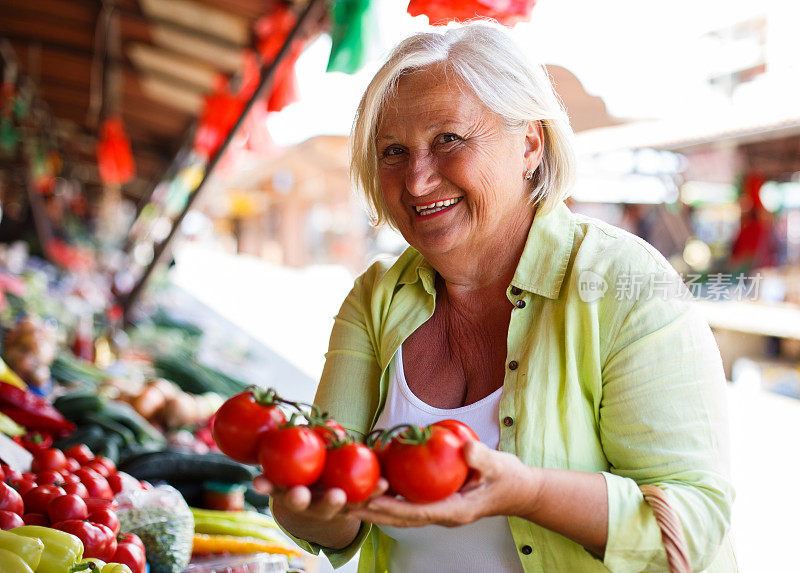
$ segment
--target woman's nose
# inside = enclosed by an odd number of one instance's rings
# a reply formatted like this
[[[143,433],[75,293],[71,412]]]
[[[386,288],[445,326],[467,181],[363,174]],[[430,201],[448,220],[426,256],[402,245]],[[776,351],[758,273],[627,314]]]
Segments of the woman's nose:
[[[428,153],[412,154],[409,159],[408,168],[406,175],[406,187],[409,193],[414,196],[424,196],[439,185],[441,178],[436,168],[434,158]]]

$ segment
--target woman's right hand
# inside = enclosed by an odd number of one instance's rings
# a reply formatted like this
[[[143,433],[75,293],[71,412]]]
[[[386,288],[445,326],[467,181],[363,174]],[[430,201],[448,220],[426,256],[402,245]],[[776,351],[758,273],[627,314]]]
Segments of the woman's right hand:
[[[332,488],[323,492],[312,490],[304,486],[297,486],[286,489],[276,487],[262,475],[254,479],[254,488],[259,492],[270,496],[273,500],[272,507],[274,517],[284,528],[295,536],[333,549],[340,549],[350,544],[357,534],[361,524],[359,519],[349,515],[348,511],[369,502],[369,499],[359,505],[347,504],[345,491],[338,488]],[[388,490],[388,482],[381,476],[370,499],[383,495]]]

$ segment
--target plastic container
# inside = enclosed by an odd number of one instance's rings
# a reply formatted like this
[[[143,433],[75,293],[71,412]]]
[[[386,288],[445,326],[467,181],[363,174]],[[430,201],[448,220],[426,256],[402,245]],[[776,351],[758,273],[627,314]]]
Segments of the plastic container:
[[[184,569],[182,573],[286,573],[290,570],[286,555],[259,553],[258,554],[219,556],[204,558],[196,558]]]

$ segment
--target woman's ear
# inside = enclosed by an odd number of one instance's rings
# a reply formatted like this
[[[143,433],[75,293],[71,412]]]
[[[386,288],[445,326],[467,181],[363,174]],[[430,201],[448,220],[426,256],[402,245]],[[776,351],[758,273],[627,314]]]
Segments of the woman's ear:
[[[525,135],[525,153],[526,169],[533,171],[537,169],[542,159],[544,144],[544,133],[541,121],[532,121],[528,123]]]

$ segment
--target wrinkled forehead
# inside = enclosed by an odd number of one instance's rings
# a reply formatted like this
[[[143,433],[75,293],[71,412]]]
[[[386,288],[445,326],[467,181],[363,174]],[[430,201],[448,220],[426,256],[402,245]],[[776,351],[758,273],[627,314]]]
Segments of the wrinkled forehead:
[[[436,120],[461,119],[493,113],[483,104],[461,78],[441,65],[404,72],[398,79],[393,88],[387,91],[379,111],[376,124],[376,134],[380,134],[386,128],[399,121],[404,122],[420,120],[432,121]]]

